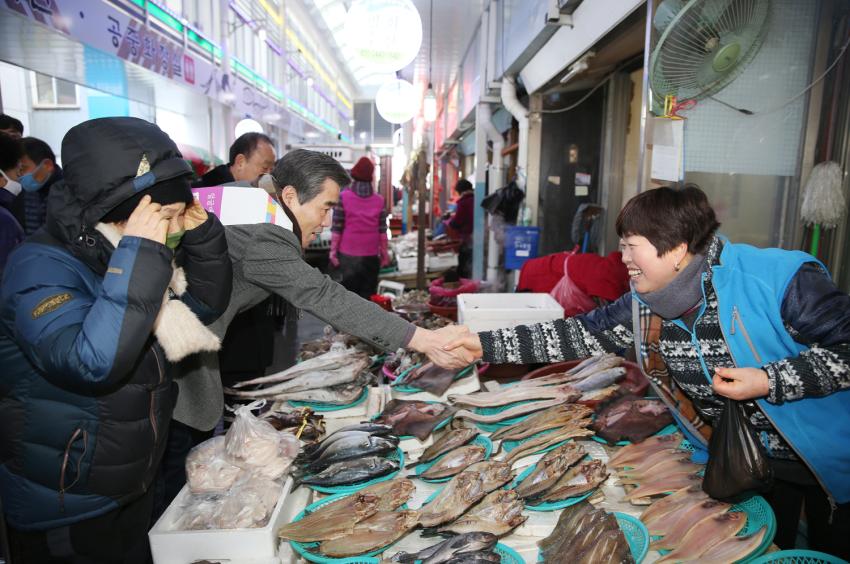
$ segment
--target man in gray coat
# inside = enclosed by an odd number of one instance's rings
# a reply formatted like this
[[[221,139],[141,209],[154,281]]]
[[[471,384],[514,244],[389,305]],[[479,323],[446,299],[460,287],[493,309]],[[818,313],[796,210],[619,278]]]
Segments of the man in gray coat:
[[[274,294],[282,297],[293,307],[307,311],[343,332],[353,335],[389,352],[405,347],[424,353],[438,365],[453,364],[452,355],[441,348],[457,331],[451,326],[439,331],[430,331],[418,327],[347,290],[305,262],[302,251],[331,223],[331,212],[339,199],[340,188],[351,181],[341,165],[331,157],[321,153],[301,149],[292,151],[276,162],[272,175],[276,184],[277,199],[292,222],[292,229],[269,223],[229,226],[225,228],[234,277],[230,304],[226,311],[209,329],[222,336],[233,317]],[[186,363],[186,376],[179,382],[180,392],[174,414],[174,419],[200,430],[211,430],[222,415],[223,398],[216,357],[212,354],[195,356]]]

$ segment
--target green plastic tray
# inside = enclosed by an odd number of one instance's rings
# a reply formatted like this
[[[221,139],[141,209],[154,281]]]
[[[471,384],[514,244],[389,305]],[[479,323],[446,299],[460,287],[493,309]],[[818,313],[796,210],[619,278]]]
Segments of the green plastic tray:
[[[848,564],[846,561],[838,557],[821,552],[808,550],[798,550],[785,550],[763,555],[750,561],[753,564],[766,564],[770,563],[783,564]]]
[[[294,407],[308,407],[317,412],[329,412],[347,409],[363,403],[368,397],[369,392],[367,387],[364,387],[359,397],[349,404],[337,405],[315,402],[293,401],[289,401],[289,404]]]
[[[401,448],[397,447],[395,451],[386,456],[387,459],[393,460],[397,460],[399,465],[399,469],[386,475],[366,481],[349,485],[329,486],[320,486],[305,484],[304,485],[312,489],[323,493],[346,494],[353,493],[363,488],[373,484],[389,480],[398,475],[401,470],[404,466],[404,454]]]
[[[546,502],[537,504],[533,504],[526,502],[525,506],[526,510],[543,512],[559,510],[576,504],[590,497],[597,490],[594,489],[581,495],[554,502]],[[529,467],[514,479],[510,484],[505,487],[507,489],[514,489],[526,478],[533,472],[536,467],[536,463]],[[583,460],[589,460],[590,456],[585,456]]]
[[[435,483],[440,483],[449,481],[454,476],[435,479],[430,479],[420,478],[419,476],[434,465],[448,453],[444,453],[444,454],[429,462],[417,465],[414,470],[416,477],[426,482]],[[485,447],[485,460],[489,459],[492,452],[493,445],[491,440],[487,437],[482,435],[477,435],[469,444],[475,444]]]

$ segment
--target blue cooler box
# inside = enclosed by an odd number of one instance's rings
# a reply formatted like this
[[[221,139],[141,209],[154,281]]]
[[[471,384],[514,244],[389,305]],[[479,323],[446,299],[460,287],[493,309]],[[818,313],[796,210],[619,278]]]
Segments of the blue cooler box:
[[[525,261],[538,256],[539,231],[539,227],[511,226],[506,229],[505,240],[505,268],[511,270],[521,268]]]

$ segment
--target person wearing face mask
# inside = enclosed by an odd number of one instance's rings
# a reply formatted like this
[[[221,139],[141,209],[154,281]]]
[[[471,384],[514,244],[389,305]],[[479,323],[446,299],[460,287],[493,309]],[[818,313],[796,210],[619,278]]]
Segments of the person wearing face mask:
[[[0,495],[8,529],[12,562],[147,562],[150,558],[147,536],[153,499],[151,487],[165,444],[175,399],[174,363],[196,352],[217,350],[220,341],[206,326],[226,309],[233,275],[222,224],[194,202],[188,180],[191,170],[170,138],[155,125],[132,117],[94,119],[71,128],[62,142],[65,185],[49,195],[46,226],[12,252],[0,291],[0,479]]]
[[[31,235],[44,224],[46,217],[47,198],[52,187],[63,179],[62,171],[56,162],[56,157],[47,143],[34,137],[25,137],[20,140],[24,150],[24,154],[21,160],[20,176],[18,180],[22,187],[22,191],[16,199],[14,212],[26,235]]]
[[[775,476],[773,490],[765,494],[777,517],[776,543],[780,548],[793,549],[804,499],[811,548],[850,559],[850,358],[850,297],[835,286],[823,265],[806,252],[760,248],[732,243],[716,233],[719,224],[705,194],[693,184],[683,189],[660,188],[640,193],[626,204],[615,222],[625,265],[629,270],[631,291],[609,305],[569,319],[467,335],[447,348],[464,354],[464,362],[478,358],[497,363],[559,362],[634,347],[658,391],[674,404],[677,423],[692,444],[705,454],[707,426],[717,422],[724,406],[723,397],[739,400],[767,454]]]
[[[14,212],[14,202],[22,191],[22,187],[18,179],[23,153],[23,148],[20,141],[0,132],[0,276],[2,276],[9,255],[23,240],[25,236],[23,229]]]
[[[247,186],[264,174],[270,173],[274,164],[276,156],[273,141],[267,135],[257,132],[250,132],[242,135],[232,144],[229,150],[229,163],[217,166],[209,171],[193,184],[193,187],[206,187],[228,185],[238,185]]]

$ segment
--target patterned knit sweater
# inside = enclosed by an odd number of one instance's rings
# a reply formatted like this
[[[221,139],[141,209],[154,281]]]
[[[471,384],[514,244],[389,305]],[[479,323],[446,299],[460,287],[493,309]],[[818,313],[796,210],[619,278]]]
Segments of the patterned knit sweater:
[[[619,352],[634,346],[631,313],[631,294],[626,294],[613,304],[578,317],[526,326],[480,333],[484,361],[496,363],[524,363],[557,362],[610,352]],[[766,401],[777,404],[802,398],[823,396],[840,389],[850,388],[850,344],[846,341],[817,344],[826,340],[823,335],[801,334],[800,327],[812,333],[808,323],[797,323],[786,314],[786,302],[801,302],[800,288],[823,287],[828,278],[816,263],[810,263],[801,268],[786,294],[782,308],[787,331],[799,342],[810,344],[810,348],[797,357],[768,364],[763,367],[769,375],[770,391]],[[660,352],[669,373],[679,387],[687,394],[702,417],[710,424],[715,424],[722,410],[722,398],[715,394],[699,362],[697,354],[688,332],[671,321],[663,320],[660,338]],[[706,306],[703,315],[689,322],[695,333],[700,350],[710,373],[717,367],[733,367],[734,363],[722,333],[718,317],[717,298],[711,283],[710,268],[705,282]],[[745,410],[768,452],[773,458],[796,459],[794,452],[766,418],[753,401],[744,402]],[[850,310],[850,297],[835,291],[829,296],[833,302],[828,309],[845,318]],[[722,244],[716,239],[705,256],[710,265],[718,264]]]

